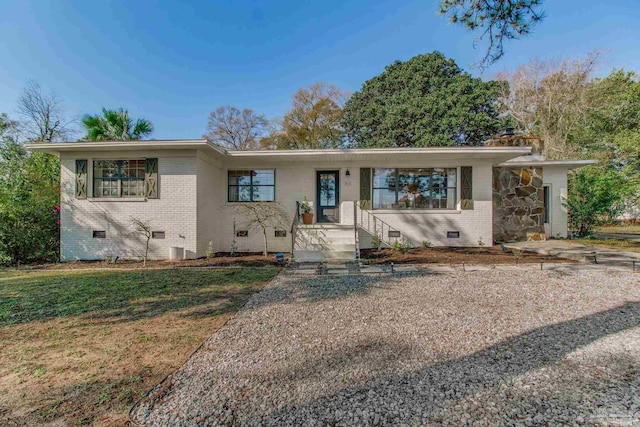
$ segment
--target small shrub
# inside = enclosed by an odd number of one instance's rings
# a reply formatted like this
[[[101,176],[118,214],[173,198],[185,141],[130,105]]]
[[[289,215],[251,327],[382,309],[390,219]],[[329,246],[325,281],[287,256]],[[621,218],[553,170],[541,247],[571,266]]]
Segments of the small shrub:
[[[431,247],[432,247],[432,242],[431,242],[427,240],[423,241],[421,245],[423,249],[427,249]]]
[[[209,258],[213,258],[215,254],[214,249],[213,241],[209,241],[206,253],[206,257]]]
[[[381,245],[381,240],[380,236],[377,233],[372,236],[372,246],[376,249],[380,249]]]
[[[396,240],[392,245],[392,250],[394,251],[398,251],[404,254],[408,252],[410,248],[409,244],[405,241],[400,241]]]

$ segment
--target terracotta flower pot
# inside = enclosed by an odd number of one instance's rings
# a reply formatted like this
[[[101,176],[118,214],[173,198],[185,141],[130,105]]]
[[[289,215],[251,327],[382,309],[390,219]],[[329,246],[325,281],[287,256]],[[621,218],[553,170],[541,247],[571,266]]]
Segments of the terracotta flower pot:
[[[313,218],[314,214],[312,213],[302,213],[302,220],[303,224],[308,225],[312,224],[313,222]]]

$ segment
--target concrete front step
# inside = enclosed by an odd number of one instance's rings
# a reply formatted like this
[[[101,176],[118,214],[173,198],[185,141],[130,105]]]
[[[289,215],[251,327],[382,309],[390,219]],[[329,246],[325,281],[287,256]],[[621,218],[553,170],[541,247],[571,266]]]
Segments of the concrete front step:
[[[356,251],[356,247],[355,243],[348,243],[344,244],[340,243],[328,242],[330,243],[310,243],[302,245],[296,244],[295,250],[318,251],[349,251],[354,252]]]
[[[305,250],[293,250],[293,258],[299,262],[318,262],[330,260],[334,261],[339,260],[347,261],[356,259],[356,255],[355,251],[349,251]]]
[[[354,230],[354,225],[334,223],[318,223],[307,225],[298,223],[297,227],[298,229],[313,230],[313,229],[322,230]]]
[[[325,245],[342,245],[355,244],[355,238],[338,237],[320,238],[314,238],[310,236],[302,236],[298,235],[295,242],[296,246],[312,245],[316,244]]]

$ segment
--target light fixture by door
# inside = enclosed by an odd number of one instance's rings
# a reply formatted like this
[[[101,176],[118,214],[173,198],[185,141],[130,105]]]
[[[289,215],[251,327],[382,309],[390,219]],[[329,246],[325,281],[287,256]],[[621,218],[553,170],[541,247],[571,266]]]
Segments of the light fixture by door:
[[[345,176],[350,176],[351,175],[349,169],[347,169],[345,173]]]

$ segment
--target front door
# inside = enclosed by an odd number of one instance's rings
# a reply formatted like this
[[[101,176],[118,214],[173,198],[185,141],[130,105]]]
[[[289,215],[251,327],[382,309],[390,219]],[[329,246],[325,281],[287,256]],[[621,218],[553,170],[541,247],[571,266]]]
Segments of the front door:
[[[339,190],[339,171],[317,171],[317,222],[321,223],[334,222],[338,222]]]

